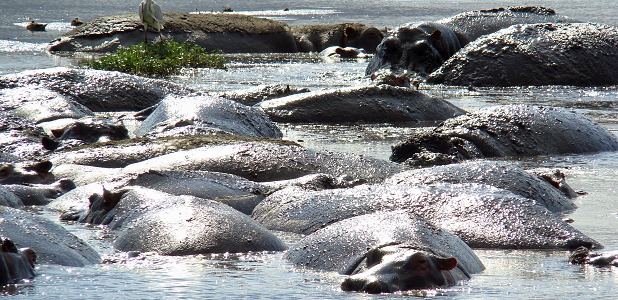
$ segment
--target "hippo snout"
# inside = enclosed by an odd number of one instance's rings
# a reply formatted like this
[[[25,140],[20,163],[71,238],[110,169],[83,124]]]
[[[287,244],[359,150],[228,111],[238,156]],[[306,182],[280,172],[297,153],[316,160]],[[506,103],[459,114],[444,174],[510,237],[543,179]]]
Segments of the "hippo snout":
[[[383,282],[377,280],[369,281],[360,278],[348,277],[342,282],[341,286],[341,290],[346,291],[365,292],[371,294],[389,293],[392,292],[388,285]]]

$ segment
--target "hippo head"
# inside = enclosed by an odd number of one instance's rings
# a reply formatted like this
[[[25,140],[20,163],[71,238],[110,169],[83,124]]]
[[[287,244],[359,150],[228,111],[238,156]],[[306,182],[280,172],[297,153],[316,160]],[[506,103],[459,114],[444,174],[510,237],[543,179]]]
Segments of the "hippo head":
[[[457,267],[457,260],[453,258],[444,258],[427,251],[421,251],[411,248],[396,246],[390,246],[382,248],[375,248],[368,251],[366,255],[366,265],[357,270],[355,274],[345,279],[341,286],[342,290],[364,292],[375,294],[411,290],[432,288],[451,285],[455,283],[453,278],[449,271]]]
[[[95,193],[89,197],[89,211],[84,215],[77,217],[77,221],[92,224],[97,224],[108,225],[112,221],[115,214],[115,208],[126,191],[127,190],[121,190],[113,192],[108,190],[103,187],[103,194]],[[65,216],[65,220],[68,220],[67,216]]]
[[[34,271],[34,267],[37,257],[35,251],[30,248],[24,248],[18,249],[10,238],[1,238],[0,255],[0,285],[4,285],[9,283],[13,283],[26,278],[32,278],[36,275]]]
[[[376,28],[372,27],[362,29],[358,29],[351,26],[349,26],[344,29],[344,42],[343,46],[364,49],[368,53],[375,53],[378,45],[382,40],[384,36],[383,32]]]
[[[404,25],[394,30],[386,37],[381,42],[377,47],[375,56],[370,61],[366,70],[366,75],[370,75],[381,69],[389,69],[397,73],[408,71],[423,77],[438,69],[445,61],[468,42],[467,38],[451,30],[440,24],[427,22],[419,24],[410,24]]]

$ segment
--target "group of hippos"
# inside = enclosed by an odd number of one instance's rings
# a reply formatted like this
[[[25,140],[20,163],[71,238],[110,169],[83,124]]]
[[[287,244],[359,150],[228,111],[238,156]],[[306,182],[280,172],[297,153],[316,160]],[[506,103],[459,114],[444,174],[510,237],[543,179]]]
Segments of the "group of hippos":
[[[560,214],[577,209],[572,200],[576,195],[559,170],[531,172],[509,163],[482,159],[491,158],[618,151],[618,138],[588,117],[562,108],[519,104],[492,107],[470,112],[409,87],[405,82],[424,79],[428,83],[481,86],[566,84],[571,85],[605,85],[618,83],[618,29],[603,24],[579,23],[543,7],[513,7],[464,13],[442,21],[403,25],[388,32],[358,24],[320,25],[292,27],[270,20],[231,14],[167,14],[163,36],[232,52],[278,52],[321,51],[329,47],[354,47],[372,53],[366,73],[380,79],[366,86],[312,92],[284,85],[261,86],[253,89],[219,93],[197,90],[175,83],[114,72],[72,68],[34,70],[0,77],[0,236],[4,236],[0,253],[0,286],[35,277],[35,263],[83,266],[102,262],[94,249],[53,221],[21,209],[34,204],[59,213],[61,220],[106,226],[114,235],[113,248],[133,255],[153,251],[163,255],[281,251],[292,265],[350,275],[341,283],[342,290],[381,293],[454,285],[485,269],[473,248],[520,249],[579,249],[573,262],[586,263],[602,245],[566,223]],[[440,122],[436,127],[420,129],[392,147],[391,161],[338,152],[309,149],[284,138],[276,123],[333,123],[358,122]],[[107,51],[142,40],[138,16],[118,16],[92,20],[50,43],[50,51]],[[272,231],[294,232],[305,236],[291,248]]]

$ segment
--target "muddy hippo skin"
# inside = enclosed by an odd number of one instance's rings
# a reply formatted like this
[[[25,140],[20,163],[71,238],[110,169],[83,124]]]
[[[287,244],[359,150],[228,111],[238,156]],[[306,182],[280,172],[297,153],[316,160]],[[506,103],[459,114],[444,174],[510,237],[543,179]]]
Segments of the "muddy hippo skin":
[[[406,167],[388,161],[357,155],[336,152],[311,150],[287,141],[262,140],[264,141],[243,142],[227,145],[208,146],[171,153],[129,165],[121,170],[125,173],[143,172],[149,170],[161,171],[165,170],[206,171],[219,172],[237,175],[258,182],[292,179],[311,174],[322,173],[331,175],[335,177],[346,177],[353,181],[364,182],[378,182],[393,174],[404,170]]]
[[[469,279],[471,275],[485,270],[483,264],[468,246],[459,238],[441,229],[426,222],[413,214],[400,211],[380,212],[356,217],[338,222],[305,237],[283,256],[295,265],[321,270],[332,271],[351,276],[345,279],[341,286],[343,290],[373,293],[383,293],[417,289],[433,288],[453,285],[460,281]]]
[[[105,71],[85,69],[58,68],[25,71],[20,73],[0,76],[0,89],[27,86],[36,86],[45,88],[65,96],[95,112],[120,111],[138,111],[152,106],[169,94],[184,95],[193,91],[189,88],[163,80],[146,78],[113,71]]]
[[[446,164],[467,159],[494,157],[548,155],[574,153],[572,154],[618,150],[618,139],[606,129],[587,117],[562,108],[524,105],[506,105],[486,108],[479,111],[447,120],[435,128],[428,130],[420,130],[412,137],[393,146],[391,160],[397,162],[404,162],[414,165],[425,165]]]
[[[366,25],[354,23],[344,23],[342,24],[301,25],[292,27],[291,30],[296,40],[299,52],[320,52],[331,46],[348,47],[363,49],[368,53],[375,53],[376,47],[383,38],[384,33],[375,27],[367,27]]]
[[[164,13],[164,27],[161,31],[162,37],[182,43],[187,42],[201,46],[208,51],[215,50],[220,50],[227,53],[243,53],[298,52],[295,40],[286,24],[273,20],[237,14],[200,14],[178,13]],[[53,52],[58,51],[108,52],[116,51],[120,46],[130,46],[140,44],[144,39],[143,26],[137,14],[128,14],[95,19],[66,33],[50,43],[48,50]],[[152,40],[160,35],[155,32],[148,32],[148,40]]]
[[[79,267],[92,264],[99,263],[101,259],[97,252],[84,242],[61,226],[43,217],[24,211],[0,206],[0,236],[8,236],[17,246],[27,245],[31,245],[36,248],[37,260],[38,263],[47,264],[58,264],[58,265]]]
[[[288,188],[275,192],[262,201],[253,211],[252,217],[269,229],[306,234],[310,234],[330,224],[356,216],[377,211],[402,209],[415,213],[427,221],[457,235],[473,248],[529,249],[573,249],[580,246],[595,247],[600,246],[597,242],[583,234],[535,201],[516,195],[509,191],[490,186],[468,183],[464,184],[438,183],[431,185],[362,185],[351,188],[310,191],[297,188]]]
[[[410,71],[412,75],[420,75],[424,77],[437,69],[445,61],[468,43],[482,36],[516,24],[548,23],[569,22],[570,18],[556,14],[551,8],[534,7],[511,7],[467,12],[435,22],[413,23],[400,26],[389,33],[378,46],[376,54],[369,63],[365,74],[369,75],[381,69],[389,69],[396,73],[401,73],[405,71]]]
[[[185,255],[211,253],[262,251],[281,251],[286,249],[285,244],[267,230],[247,216],[226,205],[211,200],[188,196],[177,196],[141,187],[131,187],[112,192],[106,191],[101,195],[95,194],[90,197],[90,209],[87,217],[79,221],[108,224],[110,228],[117,231],[114,247],[122,251],[155,251],[164,255]]]
[[[569,257],[568,261],[572,264],[578,264],[583,265],[587,264],[599,267],[609,267],[611,266],[618,267],[618,251],[600,252],[592,251],[588,248],[582,246],[573,251]]]
[[[278,98],[300,93],[309,92],[309,89],[305,88],[299,88],[285,84],[274,84],[270,85],[261,85],[250,89],[226,92],[225,91],[218,96],[250,106],[254,105],[262,101]]]
[[[0,286],[8,284],[16,283],[24,279],[31,279],[35,277],[34,265],[35,265],[37,256],[34,250],[30,248],[17,249],[14,243],[9,238],[2,238],[2,245],[0,251]]]
[[[262,111],[236,102],[218,97],[199,96],[195,97],[175,97],[169,96],[158,104],[156,109],[146,118],[134,132],[136,136],[143,136],[147,135],[154,136],[183,135],[212,134],[227,134],[253,137],[282,138],[282,133],[268,118]]]
[[[362,87],[353,87],[307,93],[303,93],[261,102],[259,105],[273,121],[280,122],[326,123],[355,122],[423,122],[440,121],[465,113],[464,111],[444,100],[428,96],[412,89],[387,85],[371,85]]]
[[[576,209],[576,207],[572,200],[557,187],[539,176],[529,173],[522,169],[514,165],[500,162],[484,161],[475,161],[471,162],[411,170],[397,174],[386,180],[385,184],[389,185],[396,184],[413,185],[430,184],[442,182],[459,183],[474,183],[485,184],[510,191],[517,195],[534,200],[545,207],[550,211],[555,213],[569,211]]]
[[[428,82],[451,85],[476,86],[518,86],[557,85],[598,86],[618,84],[618,27],[594,23],[573,23],[571,24],[534,24],[516,25],[487,36],[482,37],[467,46],[448,60],[437,70],[429,75]]]

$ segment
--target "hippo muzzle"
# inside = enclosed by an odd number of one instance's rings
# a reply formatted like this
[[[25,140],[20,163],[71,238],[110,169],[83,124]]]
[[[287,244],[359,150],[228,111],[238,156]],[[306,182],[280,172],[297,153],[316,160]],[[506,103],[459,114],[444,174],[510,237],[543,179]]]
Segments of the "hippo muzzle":
[[[443,258],[428,252],[394,246],[369,250],[366,257],[366,266],[358,268],[353,275],[345,279],[341,285],[341,289],[345,291],[351,291],[364,292],[372,294],[411,290],[434,288],[444,286],[453,285],[455,281],[449,271],[457,267],[457,260],[453,258]]]

